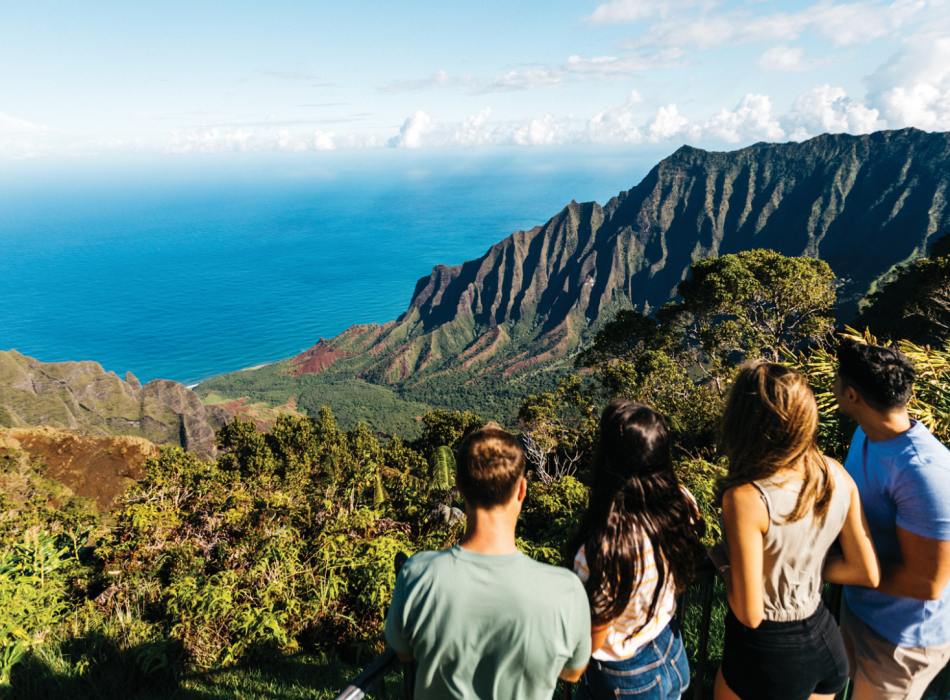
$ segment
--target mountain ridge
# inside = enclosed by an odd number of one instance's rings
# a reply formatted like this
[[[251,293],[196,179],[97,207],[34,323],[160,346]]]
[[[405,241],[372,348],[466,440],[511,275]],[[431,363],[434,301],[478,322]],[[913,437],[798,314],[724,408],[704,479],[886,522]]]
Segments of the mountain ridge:
[[[675,288],[698,258],[763,247],[785,254],[821,257],[842,277],[838,315],[842,321],[853,317],[859,300],[895,265],[922,256],[931,237],[950,225],[946,199],[950,135],[907,129],[860,136],[826,135],[801,143],[759,143],[733,152],[710,152],[685,145],[657,164],[639,184],[604,204],[572,202],[543,225],[514,233],[490,247],[482,257],[453,266],[439,265],[417,282],[407,310],[392,322],[352,326],[334,339],[325,340],[289,361],[299,374],[306,355],[325,357],[316,372],[348,372],[374,383],[399,384],[449,370],[468,373],[481,367],[482,372],[506,378],[534,365],[566,359],[589,337],[611,309],[630,307],[649,313],[675,297]],[[863,255],[854,256],[856,230],[862,231]]]

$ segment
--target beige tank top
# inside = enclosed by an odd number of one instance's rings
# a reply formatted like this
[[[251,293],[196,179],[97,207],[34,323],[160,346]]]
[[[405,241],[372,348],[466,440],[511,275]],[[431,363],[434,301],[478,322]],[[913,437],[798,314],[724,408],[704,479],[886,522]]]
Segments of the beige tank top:
[[[770,526],[764,537],[763,577],[764,587],[764,619],[781,622],[805,619],[818,609],[823,586],[822,571],[827,552],[840,533],[850,506],[850,493],[837,465],[829,460],[830,470],[835,486],[825,521],[819,526],[812,512],[794,523],[786,523],[785,518],[793,511],[802,484],[800,480],[783,482],[775,477],[753,482],[765,501],[770,519]]]

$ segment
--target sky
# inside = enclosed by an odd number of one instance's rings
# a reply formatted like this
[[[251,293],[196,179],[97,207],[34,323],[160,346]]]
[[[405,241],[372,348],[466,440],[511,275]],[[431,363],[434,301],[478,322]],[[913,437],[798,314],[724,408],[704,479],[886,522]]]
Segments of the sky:
[[[492,147],[527,148],[682,145],[725,151],[759,141],[799,141],[826,132],[861,133],[912,126],[931,131],[950,130],[950,0],[784,2],[780,0],[614,0],[606,3],[558,0],[449,0],[247,1],[81,2],[7,2],[0,27],[0,162],[37,158],[185,158],[233,152],[320,152],[353,149],[474,149]]]

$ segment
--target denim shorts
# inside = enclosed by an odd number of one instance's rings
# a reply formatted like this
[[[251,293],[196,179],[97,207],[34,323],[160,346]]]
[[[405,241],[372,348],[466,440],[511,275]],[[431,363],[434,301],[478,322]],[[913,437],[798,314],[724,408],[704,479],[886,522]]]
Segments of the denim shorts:
[[[724,680],[731,690],[743,700],[805,700],[812,694],[837,694],[847,684],[849,667],[843,641],[834,619],[822,601],[815,613],[806,619],[786,622],[763,621],[758,628],[753,629],[743,626],[730,610],[726,618],[722,671]]]
[[[653,641],[649,642],[632,657],[621,661],[603,661],[592,658],[578,685],[575,700],[597,700],[628,697],[640,700],[677,700],[687,688],[690,680],[688,663],[680,632],[674,619]]]

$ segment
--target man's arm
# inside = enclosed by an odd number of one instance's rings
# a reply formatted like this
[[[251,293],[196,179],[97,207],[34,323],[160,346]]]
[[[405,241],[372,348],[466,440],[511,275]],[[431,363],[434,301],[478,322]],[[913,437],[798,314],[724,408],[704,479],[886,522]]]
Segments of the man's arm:
[[[950,578],[950,541],[935,539],[918,535],[898,526],[895,530],[903,562],[881,561],[882,576],[877,590],[890,595],[921,600],[935,600],[940,598]]]
[[[567,667],[563,668],[559,675],[560,679],[570,683],[575,683],[579,681],[586,669],[586,663],[585,666],[579,669],[570,669]]]
[[[574,589],[574,599],[572,603],[572,623],[573,637],[575,646],[573,655],[559,673],[559,678],[570,683],[575,683],[580,679],[588,664],[592,650],[591,644],[592,638],[592,630],[590,622],[590,610],[587,595],[580,579],[576,579]],[[580,666],[572,669],[571,666]]]
[[[604,643],[611,625],[609,622],[608,624],[600,626],[592,626],[590,635],[591,639],[591,653],[601,647]],[[585,666],[579,669],[572,669],[565,667],[558,676],[563,680],[573,683],[577,682],[581,677],[586,668],[586,663]]]
[[[400,661],[405,662],[413,661],[414,657],[403,627],[402,616],[405,603],[405,568],[397,576],[396,582],[390,606],[387,614],[384,633],[387,641],[394,650]]]

